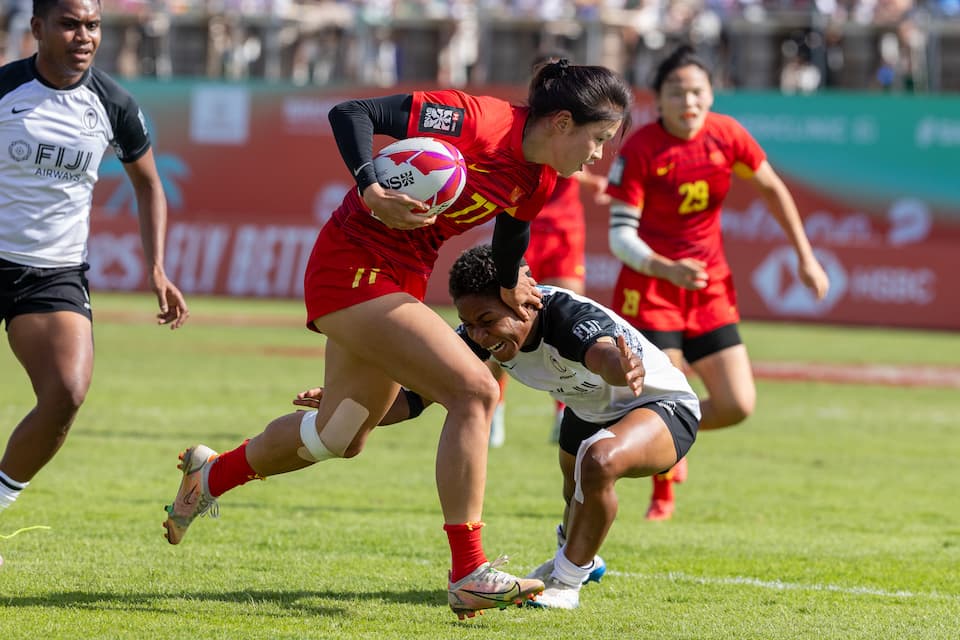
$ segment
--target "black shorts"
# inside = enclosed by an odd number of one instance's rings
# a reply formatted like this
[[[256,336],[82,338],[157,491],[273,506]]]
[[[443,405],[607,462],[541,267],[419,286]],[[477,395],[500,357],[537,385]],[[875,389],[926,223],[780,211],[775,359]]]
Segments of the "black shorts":
[[[646,338],[661,350],[670,348],[682,350],[684,359],[691,364],[705,357],[730,347],[742,344],[737,324],[729,324],[692,338],[685,338],[682,331],[661,331],[641,329],[641,331]]]
[[[89,264],[68,267],[42,268],[26,266],[0,259],[0,320],[5,321],[7,330],[10,322],[15,316],[33,313],[47,313],[57,311],[74,311],[92,320],[88,282],[84,274],[89,268]]]
[[[672,435],[678,460],[686,455],[695,440],[699,426],[699,421],[694,414],[684,406],[671,401],[658,400],[634,407],[652,410],[662,418]],[[564,411],[559,440],[560,447],[567,453],[576,456],[581,442],[590,437],[602,428],[606,428],[619,422],[621,418],[598,424],[581,420],[568,406]]]

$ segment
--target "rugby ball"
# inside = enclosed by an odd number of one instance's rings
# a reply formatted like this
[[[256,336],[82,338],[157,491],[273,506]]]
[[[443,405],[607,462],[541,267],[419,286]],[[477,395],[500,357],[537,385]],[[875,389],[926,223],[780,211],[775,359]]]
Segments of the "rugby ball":
[[[421,213],[426,216],[433,216],[443,212],[459,197],[467,181],[466,163],[460,151],[450,143],[429,137],[413,137],[394,142],[383,148],[374,158],[374,168],[379,182],[384,188],[402,192],[427,204],[429,209]]]

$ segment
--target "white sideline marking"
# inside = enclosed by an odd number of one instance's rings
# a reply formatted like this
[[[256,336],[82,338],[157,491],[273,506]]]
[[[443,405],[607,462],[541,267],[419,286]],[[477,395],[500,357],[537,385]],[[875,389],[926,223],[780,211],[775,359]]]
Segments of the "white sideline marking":
[[[742,585],[781,591],[797,590],[802,591],[818,591],[839,593],[853,595],[864,595],[906,599],[915,598],[956,601],[960,601],[960,595],[931,592],[913,592],[904,590],[892,591],[867,587],[846,587],[828,584],[813,584],[791,583],[778,580],[764,580],[742,576],[728,577],[707,577],[690,575],[680,572],[670,572],[658,574],[648,574],[624,572],[609,570],[606,574],[626,578],[667,580],[673,582],[690,582],[707,585]]]

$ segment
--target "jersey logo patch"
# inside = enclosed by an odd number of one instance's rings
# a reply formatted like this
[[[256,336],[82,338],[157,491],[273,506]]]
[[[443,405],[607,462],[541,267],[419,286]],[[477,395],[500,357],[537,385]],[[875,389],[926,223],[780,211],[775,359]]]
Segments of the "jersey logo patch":
[[[617,156],[611,164],[608,174],[608,182],[619,187],[623,178],[625,161],[622,156]]]
[[[12,115],[13,114],[19,114],[28,111],[32,109],[32,107],[21,108],[19,109],[15,107],[14,106],[11,110]]]
[[[584,341],[600,333],[601,327],[598,321],[594,320],[586,320],[573,327],[573,334],[582,341]]]
[[[31,145],[25,141],[21,140],[16,140],[11,143],[8,148],[8,152],[11,158],[17,162],[21,162],[29,158],[32,152]]]
[[[463,108],[433,103],[424,103],[422,108],[418,125],[418,132],[425,133],[436,133],[451,136],[460,136],[465,112]]]
[[[99,117],[96,111],[92,108],[87,108],[82,118],[83,123],[86,128],[90,130],[95,130],[99,122]]]

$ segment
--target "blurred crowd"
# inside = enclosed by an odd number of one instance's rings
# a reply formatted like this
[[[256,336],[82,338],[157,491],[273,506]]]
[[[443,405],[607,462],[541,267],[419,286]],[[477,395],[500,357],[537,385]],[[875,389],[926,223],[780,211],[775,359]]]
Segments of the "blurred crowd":
[[[296,0],[103,0],[105,23],[113,28],[110,59],[97,62],[123,77],[189,75],[238,79],[257,77],[321,85],[342,82],[387,86],[409,79],[423,81],[424,60],[434,56],[426,75],[443,84],[456,86],[504,79],[498,59],[485,49],[496,46],[491,30],[522,24],[522,33],[535,39],[535,48],[564,48],[582,53],[583,62],[607,64],[638,85],[645,85],[660,53],[679,40],[691,40],[715,64],[717,86],[777,86],[785,92],[808,93],[827,87],[903,90],[937,90],[929,81],[929,51],[941,51],[930,43],[931,26],[960,20],[960,0]],[[0,62],[28,55],[34,48],[29,28],[32,0],[0,0]],[[746,63],[759,53],[740,36],[761,25],[774,37],[774,72],[758,80]],[[180,70],[176,61],[183,38],[171,38],[172,31],[189,28],[202,31],[203,46],[197,47],[199,66]],[[864,81],[843,76],[851,57],[850,33],[859,34],[858,48],[869,48],[869,77]],[[399,37],[402,30],[434,25],[434,37]],[[585,48],[576,44],[592,32],[596,40]]]

